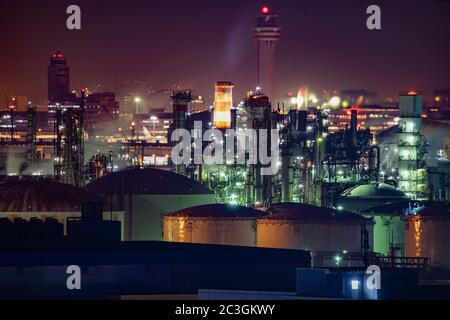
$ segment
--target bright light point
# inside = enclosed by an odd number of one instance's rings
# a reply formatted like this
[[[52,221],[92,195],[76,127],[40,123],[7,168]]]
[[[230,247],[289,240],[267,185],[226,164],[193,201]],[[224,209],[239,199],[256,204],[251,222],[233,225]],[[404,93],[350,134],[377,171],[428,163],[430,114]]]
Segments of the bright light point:
[[[339,107],[341,103],[341,101],[340,97],[336,96],[335,96],[330,99],[328,104],[332,107],[335,108]]]
[[[291,104],[294,104],[292,105],[297,104],[297,99],[298,98],[294,97],[292,98],[291,99]]]
[[[352,290],[359,290],[359,281],[357,280],[352,280],[351,282],[351,286]]]
[[[296,101],[297,99],[297,105],[298,109],[301,109],[302,107],[305,103],[305,98],[303,96],[299,95],[298,94]]]
[[[337,210],[342,211],[344,208],[342,206],[338,206],[337,209]]]
[[[339,266],[340,263],[342,259],[339,255],[337,256],[335,256],[334,259],[337,266]]]
[[[262,13],[264,14],[268,14],[270,10],[269,11],[269,7],[265,6],[263,6],[261,10]]]
[[[143,100],[139,97],[135,97],[134,101],[137,103],[141,102]]]

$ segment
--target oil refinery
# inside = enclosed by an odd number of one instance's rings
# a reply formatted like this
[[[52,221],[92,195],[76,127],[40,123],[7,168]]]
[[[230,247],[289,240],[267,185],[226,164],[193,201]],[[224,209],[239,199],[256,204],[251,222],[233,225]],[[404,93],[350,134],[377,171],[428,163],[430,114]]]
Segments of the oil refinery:
[[[283,95],[278,82],[277,57],[285,30],[273,8],[263,6],[248,37],[256,43],[254,86],[250,87],[224,73],[223,78],[208,82],[209,89],[201,91],[195,85],[185,84],[162,89],[143,89],[137,80],[122,89],[85,88],[73,90],[71,76],[82,71],[70,66],[65,52],[56,51],[50,55],[47,73],[47,105],[35,104],[23,96],[11,96],[0,114],[0,297],[9,296],[1,284],[9,282],[13,296],[21,298],[50,298],[70,295],[58,288],[56,278],[49,280],[55,291],[43,294],[30,291],[23,295],[13,283],[23,283],[22,274],[12,274],[8,267],[30,259],[29,279],[41,284],[48,268],[57,268],[80,253],[89,289],[83,298],[126,297],[136,295],[193,295],[197,298],[227,298],[231,291],[249,291],[252,297],[295,299],[302,297],[359,299],[422,298],[423,292],[432,292],[438,297],[450,298],[433,286],[444,283],[450,289],[450,120],[442,115],[450,111],[450,90],[437,90],[433,100],[428,99],[429,93],[414,89],[398,92],[395,99],[374,101],[375,94],[365,90],[315,90],[305,85]],[[384,280],[392,284],[387,291],[358,291],[366,268],[376,266],[386,271]],[[418,286],[410,292],[399,290],[404,279]],[[156,107],[148,103],[158,94],[165,100]],[[320,291],[314,278],[329,289]],[[99,265],[104,271],[99,281],[96,277]],[[73,53],[73,66],[80,66]],[[423,291],[422,283],[431,285]],[[99,292],[92,288],[99,283]],[[287,296],[279,292],[293,292]]]

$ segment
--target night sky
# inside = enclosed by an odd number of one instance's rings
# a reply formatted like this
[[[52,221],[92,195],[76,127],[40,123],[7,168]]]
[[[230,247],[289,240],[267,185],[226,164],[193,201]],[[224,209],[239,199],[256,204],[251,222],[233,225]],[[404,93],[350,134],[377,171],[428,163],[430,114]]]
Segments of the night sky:
[[[218,80],[236,81],[236,97],[241,96],[256,85],[256,49],[251,33],[259,8],[267,2],[278,15],[282,30],[277,59],[277,78],[279,95],[306,85],[316,92],[324,88],[347,89],[361,88],[377,92],[383,97],[395,97],[400,90],[412,88],[423,90],[426,96],[430,96],[434,89],[450,88],[450,2],[443,0],[386,1],[314,0],[229,0],[225,1],[205,0],[38,0],[0,0],[0,99],[4,101],[6,95],[27,95],[35,102],[43,105],[46,98],[46,70],[50,53],[57,50],[63,51],[69,59],[72,75],[72,89],[101,84],[103,89],[114,90],[116,81],[139,79],[157,89],[164,89],[175,83],[181,83],[194,89],[196,93],[209,97],[213,95],[213,83]],[[78,4],[82,10],[82,31],[70,31],[66,29],[66,7],[72,4]],[[371,31],[366,28],[366,7],[371,4],[378,4],[382,10],[382,31]]]

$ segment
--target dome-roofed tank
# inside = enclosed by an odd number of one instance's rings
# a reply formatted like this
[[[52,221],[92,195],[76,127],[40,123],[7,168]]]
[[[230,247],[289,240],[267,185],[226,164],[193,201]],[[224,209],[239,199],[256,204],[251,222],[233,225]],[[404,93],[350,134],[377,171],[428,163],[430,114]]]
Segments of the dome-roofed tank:
[[[188,208],[175,212],[164,217],[164,240],[168,241],[230,245],[249,246],[255,246],[256,236],[255,219],[264,216],[264,212],[250,208],[236,205],[220,204],[212,204]]]
[[[110,219],[123,222],[123,212],[113,205],[112,211],[110,202],[106,199],[91,192],[77,187],[45,179],[11,179],[4,182],[0,183],[0,218],[6,218],[11,221],[15,219],[36,220],[56,219],[67,227],[67,218],[81,217],[81,208],[83,203],[103,203],[103,219],[108,220]]]
[[[215,203],[217,198],[214,193],[203,185],[182,175],[168,171],[150,168],[142,168],[136,167],[115,172],[93,181],[87,185],[86,189],[102,195],[108,199],[112,199],[112,202],[125,211],[126,240],[162,240],[163,229],[162,218],[165,214],[193,206]]]
[[[369,208],[403,200],[408,199],[405,193],[388,184],[382,183],[371,183],[369,184],[358,185],[344,191],[338,198],[336,207],[342,210],[360,212]]]
[[[151,194],[152,195],[176,195],[181,194],[185,195],[194,194],[214,194],[207,187],[185,176],[172,172],[164,170],[149,168],[142,168],[136,167],[115,172],[93,181],[86,186],[86,189],[93,191],[99,194],[127,194],[131,193],[137,195]]]
[[[312,253],[315,266],[335,266],[334,258],[344,252],[348,257],[354,259],[348,264],[357,265],[361,263],[361,242],[362,234],[366,234],[368,246],[372,248],[373,238],[373,223],[371,219],[366,219],[358,214],[310,205],[295,203],[285,203],[271,207],[271,215],[257,219],[257,247],[263,247],[310,250]],[[367,233],[363,233],[364,227]]]
[[[424,257],[430,259],[429,263],[435,267],[444,268],[450,270],[450,208],[450,204],[446,203],[442,203],[426,207],[417,214],[408,216],[404,218],[406,226],[406,255],[412,257]]]
[[[83,189],[49,180],[14,180],[0,183],[0,212],[5,213],[46,213],[44,212],[71,213],[80,212],[82,203],[91,202],[99,202],[103,203],[105,209],[109,209],[109,204],[107,200],[93,193]]]

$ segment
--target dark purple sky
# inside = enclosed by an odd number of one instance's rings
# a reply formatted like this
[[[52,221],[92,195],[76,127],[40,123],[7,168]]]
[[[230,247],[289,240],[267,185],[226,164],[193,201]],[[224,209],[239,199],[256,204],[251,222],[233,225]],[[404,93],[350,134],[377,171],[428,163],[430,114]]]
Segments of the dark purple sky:
[[[260,6],[268,2],[279,15],[282,32],[277,59],[277,77],[279,94],[297,90],[300,86],[309,85],[315,92],[325,88],[345,89],[362,88],[378,92],[382,96],[395,97],[398,91],[411,88],[421,89],[429,97],[434,89],[450,88],[450,3],[444,0],[353,0],[229,0],[225,1],[205,0],[43,0],[0,0],[0,99],[7,95],[27,95],[42,104],[46,97],[46,70],[50,53],[61,49],[70,60],[73,89],[100,84],[105,88],[114,89],[116,73],[119,80],[139,79],[158,89],[163,89],[174,83],[192,83],[196,93],[212,97],[214,81],[229,80],[237,82],[236,97],[242,96],[245,91],[254,87],[256,80],[256,48],[251,36],[251,29]],[[66,29],[66,6],[77,3],[82,9],[82,31],[70,31]],[[379,4],[382,10],[382,31],[369,31],[366,27],[366,7],[371,4]]]

